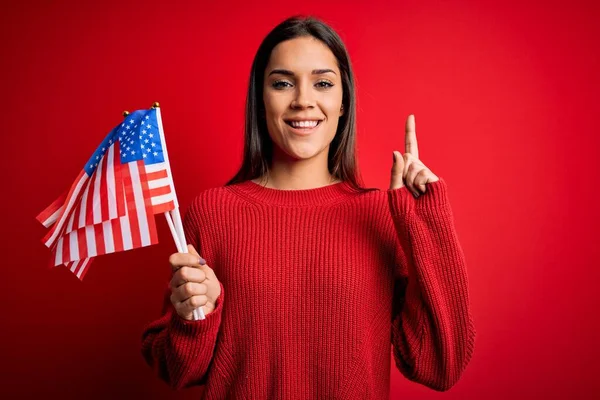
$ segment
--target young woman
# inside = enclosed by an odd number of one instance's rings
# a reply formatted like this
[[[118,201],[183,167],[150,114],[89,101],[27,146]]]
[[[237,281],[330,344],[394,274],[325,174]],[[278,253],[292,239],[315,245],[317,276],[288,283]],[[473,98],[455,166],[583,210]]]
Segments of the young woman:
[[[405,153],[394,152],[390,189],[385,191],[362,188],[355,160],[356,118],[354,80],[350,60],[341,39],[330,27],[315,18],[292,18],[281,23],[264,39],[253,62],[247,99],[244,159],[238,174],[225,186],[200,192],[183,218],[190,253],[175,253],[169,259],[174,272],[165,296],[162,317],[146,326],[141,350],[149,366],[175,389],[205,384],[204,399],[389,399],[390,344],[397,369],[407,378],[441,392],[450,389],[462,375],[472,355],[476,333],[470,311],[465,259],[455,232],[446,184],[419,160],[413,115],[407,119]],[[194,320],[192,310],[202,306],[206,319]]]

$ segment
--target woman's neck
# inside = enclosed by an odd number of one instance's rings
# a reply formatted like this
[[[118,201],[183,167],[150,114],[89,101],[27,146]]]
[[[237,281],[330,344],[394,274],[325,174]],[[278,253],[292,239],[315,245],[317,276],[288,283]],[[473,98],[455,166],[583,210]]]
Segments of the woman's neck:
[[[322,154],[310,159],[302,160],[287,160],[275,157],[268,172],[263,176],[253,180],[253,182],[270,188],[284,190],[294,190],[311,189],[331,185],[340,181],[332,176],[328,169],[327,162],[327,152],[323,152]]]

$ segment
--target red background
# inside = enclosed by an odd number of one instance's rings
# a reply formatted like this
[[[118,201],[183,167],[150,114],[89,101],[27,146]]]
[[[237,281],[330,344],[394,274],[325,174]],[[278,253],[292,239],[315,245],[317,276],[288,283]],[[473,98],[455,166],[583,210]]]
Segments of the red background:
[[[45,230],[33,218],[69,186],[101,139],[121,118],[121,111],[149,107],[153,101],[160,101],[176,187],[183,210],[199,190],[223,184],[235,172],[241,159],[244,102],[251,60],[263,36],[289,14],[309,13],[323,18],[340,33],[350,52],[358,83],[359,159],[366,185],[387,189],[392,149],[403,150],[403,124],[408,113],[415,113],[420,155],[425,165],[448,182],[457,231],[467,258],[473,311],[478,332],[474,356],[460,382],[444,395],[408,381],[393,367],[391,399],[468,399],[589,398],[600,396],[598,287],[599,271],[598,150],[600,13],[596,2],[489,3],[478,1],[327,2],[310,0],[301,3],[159,2],[87,2],[71,1],[3,2],[0,15],[3,165],[4,174],[2,240],[0,398],[48,394],[75,399],[89,397],[199,398],[201,387],[175,393],[152,375],[139,353],[142,326],[159,315],[163,287],[169,276],[168,255],[175,251],[165,220],[159,220],[160,245],[98,258],[82,283],[64,269],[48,269],[49,251],[40,243]]]

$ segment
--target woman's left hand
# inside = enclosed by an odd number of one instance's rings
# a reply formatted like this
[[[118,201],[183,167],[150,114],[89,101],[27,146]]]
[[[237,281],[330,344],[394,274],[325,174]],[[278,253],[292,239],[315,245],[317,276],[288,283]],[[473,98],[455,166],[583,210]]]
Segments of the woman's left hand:
[[[415,122],[414,115],[410,114],[406,122],[405,145],[405,152],[403,155],[398,151],[393,152],[394,161],[391,174],[390,189],[397,189],[406,185],[416,198],[421,194],[426,192],[426,184],[438,181],[440,179],[428,168],[427,168],[419,158],[415,127]]]

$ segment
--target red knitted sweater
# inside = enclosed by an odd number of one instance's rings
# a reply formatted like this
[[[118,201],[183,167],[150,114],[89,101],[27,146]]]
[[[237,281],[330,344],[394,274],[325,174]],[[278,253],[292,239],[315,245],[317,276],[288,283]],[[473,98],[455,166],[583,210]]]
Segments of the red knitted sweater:
[[[427,184],[427,192],[415,200],[406,187],[392,190],[356,190],[344,182],[314,189],[284,190],[266,188],[250,181],[203,191],[192,203],[184,218],[185,236],[207,261],[221,283],[221,294],[214,309],[204,320],[187,321],[177,315],[169,300],[170,290],[166,288],[162,316],[144,329],[141,353],[158,376],[176,389],[205,384],[204,399],[389,399],[391,352],[397,369],[408,379],[439,391],[447,390],[457,382],[471,359],[476,334],[469,306],[468,281],[464,255],[456,234],[445,180]]]

